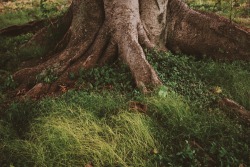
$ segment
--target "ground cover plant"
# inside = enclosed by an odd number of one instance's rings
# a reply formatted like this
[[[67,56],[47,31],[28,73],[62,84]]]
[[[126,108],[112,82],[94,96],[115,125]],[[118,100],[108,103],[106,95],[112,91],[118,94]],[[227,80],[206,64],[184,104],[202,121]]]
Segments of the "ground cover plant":
[[[190,6],[195,9],[198,10],[213,12],[228,18],[230,19],[230,21],[236,22],[241,24],[249,28],[250,27],[249,22],[250,8],[249,1],[245,0],[228,0],[230,1],[224,0],[218,0],[214,1],[208,0],[202,0],[198,1],[194,0],[189,0],[187,1],[189,5]]]
[[[210,111],[204,109],[196,110],[188,105],[177,93],[168,91],[165,97],[157,95],[146,97],[142,95],[134,97],[133,101],[125,96],[116,92],[99,93],[80,91],[77,92],[73,91],[65,94],[61,98],[52,99],[48,98],[37,103],[33,102],[17,103],[12,104],[4,113],[4,119],[1,120],[1,141],[0,152],[1,166],[75,166],[91,164],[94,166],[161,166],[165,165],[170,166],[224,166],[231,165],[236,166],[242,164],[249,165],[249,129],[235,120],[228,117],[218,109]],[[147,106],[147,109],[141,109],[139,104]],[[131,105],[136,100],[138,100],[137,105]]]
[[[250,125],[243,121],[219,104],[222,98],[231,98],[250,111],[250,63],[242,61],[227,62],[215,61],[205,57],[197,58],[179,53],[179,54],[154,50],[145,50],[146,56],[164,85],[144,94],[137,89],[127,65],[118,60],[108,65],[89,69],[80,69],[76,72],[72,72],[67,75],[68,79],[76,83],[74,87],[70,88],[64,85],[60,85],[59,94],[36,99],[22,96],[22,92],[13,92],[17,84],[11,75],[22,66],[46,59],[50,49],[35,45],[31,48],[23,49],[22,45],[34,35],[32,34],[25,34],[15,37],[0,38],[0,70],[1,75],[0,82],[0,166],[7,167],[32,166],[136,166],[160,167],[169,166],[250,166]],[[36,76],[36,82],[48,84],[57,79],[51,69],[42,74]],[[37,10],[44,10],[45,6],[38,6]],[[56,34],[52,33],[51,39],[56,38]],[[46,17],[52,15],[48,12]]]
[[[0,13],[1,11],[0,20],[1,24],[0,25],[0,29],[10,26],[15,25],[21,25],[28,22],[36,20],[40,20],[44,19],[48,17],[52,18],[62,14],[66,9],[68,6],[68,1],[60,0],[55,0],[57,1],[51,0],[47,1],[41,0],[42,1],[36,0],[27,0],[23,1],[16,1],[0,2]]]
[[[157,71],[163,79],[168,76],[165,82],[166,87],[162,87],[148,95],[141,94],[138,89],[134,91],[132,82],[121,86],[121,78],[132,78],[124,66],[124,73],[120,76],[114,75],[117,68],[113,66],[89,70],[84,72],[78,79],[79,86],[76,90],[72,90],[57,98],[46,98],[41,101],[28,101],[12,103],[8,108],[1,112],[2,117],[1,122],[1,160],[2,166],[12,165],[17,166],[74,166],[91,164],[95,166],[198,166],[206,166],[249,165],[249,150],[250,144],[248,139],[250,134],[249,127],[234,117],[230,117],[219,108],[217,101],[223,96],[234,96],[236,100],[247,99],[249,95],[249,84],[237,86],[246,83],[245,78],[249,77],[249,65],[240,62],[233,64],[224,64],[225,68],[233,69],[234,74],[227,70],[233,80],[229,83],[224,70],[221,75],[213,75],[214,72],[218,73],[220,63],[206,60],[199,61],[183,55],[178,58],[170,53],[162,53],[152,52],[148,56],[160,53],[163,65],[159,65],[158,61],[154,61]],[[164,65],[173,64],[167,68],[176,73],[165,73]],[[223,92],[219,94],[213,91],[214,86],[219,86]],[[234,94],[235,89],[243,93],[238,98]],[[95,77],[104,79],[95,85]],[[182,89],[182,76],[186,79],[185,85]]]

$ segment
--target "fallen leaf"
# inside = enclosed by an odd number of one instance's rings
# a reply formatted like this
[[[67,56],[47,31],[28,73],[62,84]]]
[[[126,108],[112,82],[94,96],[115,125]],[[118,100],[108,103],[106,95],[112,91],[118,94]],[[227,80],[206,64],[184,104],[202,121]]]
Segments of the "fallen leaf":
[[[239,167],[246,167],[246,165],[242,164],[240,164]]]
[[[67,92],[67,86],[63,85],[59,85],[60,89],[60,91],[64,93]]]
[[[151,150],[151,154],[158,154],[159,153],[157,149],[155,148]]]
[[[93,165],[91,164],[87,164],[83,167],[93,167]]]
[[[143,104],[139,102],[134,101],[130,101],[129,104],[129,109],[135,111],[141,112],[142,113],[146,113],[147,109],[147,105]]]

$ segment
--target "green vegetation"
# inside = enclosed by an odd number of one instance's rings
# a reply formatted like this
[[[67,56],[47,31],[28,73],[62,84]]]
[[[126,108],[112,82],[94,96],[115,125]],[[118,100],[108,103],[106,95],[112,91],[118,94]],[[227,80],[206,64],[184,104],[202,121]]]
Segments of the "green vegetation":
[[[88,70],[80,69],[78,74],[71,74],[69,75],[69,79],[77,79],[78,87],[82,89],[87,89],[91,91],[95,90],[115,90],[120,92],[124,92],[133,91],[135,88],[133,84],[133,80],[129,70],[126,65],[123,64],[119,62],[116,62],[109,66],[106,66],[94,68]]]
[[[38,15],[41,15],[35,12],[38,12],[36,11],[31,10],[33,11],[26,10],[28,11],[19,11],[2,14],[0,16],[0,20],[1,24],[0,25],[0,29],[6,27],[13,25],[20,25],[26,23],[30,21],[36,20]],[[33,15],[33,19],[32,17]]]
[[[231,97],[244,106],[250,110],[250,63],[245,62],[241,61],[236,61],[232,63],[228,62],[217,62],[212,60],[206,59],[200,60],[196,60],[192,57],[189,57],[181,55],[173,55],[172,53],[156,52],[148,53],[148,58],[151,62],[158,73],[161,79],[167,87],[173,90],[182,95],[194,105],[200,105],[200,107],[210,107],[215,101],[217,99],[221,97]]]
[[[95,166],[146,166],[150,167],[161,166],[250,166],[250,132],[249,125],[244,124],[236,118],[229,116],[218,106],[218,101],[223,97],[232,98],[250,111],[250,63],[238,61],[232,62],[217,62],[206,58],[199,60],[189,56],[155,51],[146,51],[147,58],[156,70],[164,85],[146,95],[141,94],[135,87],[129,69],[120,62],[114,62],[110,65],[87,70],[81,69],[76,73],[68,74],[69,79],[78,82],[74,90],[65,90],[61,96],[53,97],[47,97],[38,101],[27,99],[13,101],[13,95],[11,90],[17,86],[11,74],[17,69],[19,64],[24,61],[41,59],[48,50],[35,44],[28,48],[19,48],[31,38],[33,34],[27,34],[15,37],[0,38],[0,166],[6,167],[33,166],[84,166],[88,164]],[[40,10],[39,19],[51,16],[51,11],[57,12],[56,5],[47,6],[46,1],[41,1],[35,10]],[[19,11],[15,13],[8,13],[0,14],[1,26],[5,27],[9,25],[18,24],[15,20]],[[37,76],[37,82],[50,83],[57,79],[51,68]],[[29,21],[30,15],[26,10],[22,10],[20,24]]]
[[[33,0],[33,2],[26,1],[22,2],[15,1],[10,3],[4,8],[2,13],[0,15],[0,20],[1,24],[0,25],[0,29],[13,25],[21,25],[28,22],[36,20],[41,20],[50,17],[56,17],[60,15],[65,12],[68,6],[68,5],[67,1],[62,0],[58,0],[53,2],[41,0]]]
[[[80,91],[71,91],[56,99],[47,98],[39,102],[28,101],[21,103],[13,103],[3,114],[5,115],[0,124],[1,130],[0,158],[1,166],[76,166],[85,165],[91,163],[95,166],[160,166],[164,164],[170,166],[195,166],[212,164],[218,166],[236,166],[242,163],[249,165],[249,130],[244,126],[229,118],[218,110],[208,111],[197,111],[192,108],[176,93],[169,91],[165,97],[155,95],[149,96],[138,95],[133,97],[142,105],[147,106],[146,115],[135,110],[131,105],[131,100],[129,97],[116,92],[107,92],[99,93]]]
[[[250,144],[249,139],[250,134],[249,127],[236,119],[229,117],[217,107],[217,101],[220,97],[229,96],[244,103],[249,95],[249,80],[245,81],[249,76],[249,63],[240,62],[230,63],[215,62],[211,60],[196,60],[190,57],[160,52],[149,52],[148,56],[166,85],[148,95],[141,95],[134,87],[131,81],[131,77],[125,65],[120,67],[115,63],[111,66],[86,70],[80,70],[78,74],[70,74],[69,78],[78,80],[79,90],[72,90],[57,98],[49,98],[39,101],[27,100],[23,102],[14,102],[1,113],[2,117],[0,124],[1,133],[0,138],[0,158],[1,166],[77,166],[89,164],[96,166],[198,166],[237,166],[241,164],[249,165]],[[223,93],[213,91],[214,86],[219,86]],[[121,84],[128,82],[126,86]]]
[[[250,17],[249,19],[250,13],[250,5],[248,0],[214,0],[216,1],[208,0],[188,0],[187,2],[191,8],[198,10],[212,12],[223,16],[235,22],[245,26],[249,28],[250,26]]]
[[[47,52],[47,48],[37,45],[33,44],[33,45],[26,47],[28,46],[23,47],[23,45],[33,36],[32,32],[27,34],[21,35],[14,37],[1,37],[0,42],[0,69],[3,70],[10,71],[14,71],[17,69],[21,62],[29,60],[36,58],[41,58]]]
[[[36,77],[37,83],[51,83],[55,81],[56,81],[57,77],[54,73],[53,69],[49,69],[45,71],[44,71],[40,74],[37,76]]]
[[[59,26],[55,23],[49,30],[47,36],[49,42],[47,45],[43,43],[33,43],[27,46],[23,45],[30,40],[33,35],[32,33],[23,34],[18,36],[12,37],[0,37],[0,70],[13,71],[17,69],[21,62],[26,61],[37,58],[42,58],[45,54],[49,52],[61,36],[61,31],[53,32],[53,26]],[[32,2],[22,2],[27,4],[23,4],[18,2],[12,2],[9,6],[5,7],[4,12],[0,13],[0,29],[13,25],[21,25],[35,20],[39,20],[57,17],[61,15],[66,11],[68,4],[64,1],[59,0],[52,3],[47,1],[35,1],[30,4]],[[64,27],[58,28],[62,31],[66,31]],[[47,23],[49,24],[52,22],[50,21]]]

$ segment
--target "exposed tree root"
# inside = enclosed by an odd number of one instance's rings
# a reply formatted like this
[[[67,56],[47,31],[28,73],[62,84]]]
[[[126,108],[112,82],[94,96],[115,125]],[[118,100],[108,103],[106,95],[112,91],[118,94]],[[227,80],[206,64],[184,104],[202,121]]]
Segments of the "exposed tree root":
[[[226,109],[226,111],[230,112],[230,114],[236,115],[240,120],[244,122],[250,126],[250,111],[247,111],[244,107],[240,105],[236,102],[230,99],[226,98],[225,98],[223,99],[219,102],[219,103],[222,108]]]
[[[16,36],[28,33],[32,33],[36,32],[45,27],[51,27],[55,29],[57,31],[63,27],[68,28],[71,22],[72,18],[72,11],[70,8],[68,11],[63,17],[46,19],[28,22],[28,23],[21,25],[14,25],[6,28],[0,29],[0,36]],[[45,33],[47,32],[43,31],[42,35],[47,34]],[[45,40],[47,39],[42,39]],[[37,34],[39,34],[38,32]]]
[[[94,67],[98,65],[103,65],[108,62],[114,61],[114,58],[119,58],[127,64],[131,71],[135,79],[136,84],[143,92],[147,92],[147,86],[151,85],[153,86],[162,84],[152,66],[148,62],[142,49],[142,45],[149,48],[153,48],[154,46],[148,38],[139,16],[138,4],[133,4],[136,2],[123,2],[117,3],[117,10],[111,10],[113,6],[112,7],[111,1],[104,1],[106,19],[104,23],[96,22],[92,28],[96,30],[88,32],[88,36],[81,38],[81,34],[75,34],[75,24],[72,24],[68,31],[70,31],[70,39],[65,49],[52,57],[47,61],[35,67],[27,69],[23,69],[14,74],[14,78],[20,84],[19,89],[27,89],[27,95],[35,97],[48,92],[53,92],[58,90],[60,85],[65,85],[70,88],[73,82],[68,79],[69,73],[78,73],[78,70],[82,68],[86,69]],[[42,81],[37,80],[37,76],[47,75],[48,70],[53,71],[57,79],[50,85],[41,83]],[[119,17],[124,17],[122,25],[117,17],[118,15],[122,15]],[[31,41],[39,39],[41,32]],[[126,8],[125,13],[127,14],[124,14],[124,7]],[[23,80],[23,78],[27,78],[27,80]],[[74,23],[74,17],[72,22]],[[99,30],[97,29],[99,24]]]
[[[206,13],[196,11],[189,9],[187,5],[183,2],[179,0],[170,0],[168,10],[168,31],[167,45],[169,49],[177,53],[182,52],[188,54],[196,55],[202,57],[210,57],[215,59],[228,60],[245,60],[250,61],[250,31],[239,26],[221,17]]]
[[[40,20],[38,21],[32,21],[22,25],[15,25],[5,28],[1,29],[0,32],[0,36],[16,36],[32,32],[36,32],[37,31],[46,25],[47,21],[48,20]],[[56,19],[51,20],[54,22]]]
[[[206,157],[207,159],[207,163],[209,163],[205,165],[212,166],[216,166],[216,163],[214,159],[213,161],[213,159],[201,145],[200,144],[199,145],[197,141],[193,140],[194,141],[190,141],[190,143],[191,147],[197,151],[197,154],[201,155],[199,156],[202,157]]]
[[[57,91],[63,85],[70,87],[75,83],[67,78],[70,73],[77,74],[80,68],[86,69],[106,64],[113,61],[118,58],[127,64],[130,69],[136,84],[145,93],[150,86],[162,84],[152,66],[148,62],[142,47],[161,49],[166,50],[166,46],[171,50],[175,52],[182,52],[202,56],[209,56],[218,59],[222,59],[233,60],[237,59],[250,60],[250,35],[248,31],[228,22],[220,17],[216,18],[212,16],[189,9],[181,0],[162,0],[154,1],[156,0],[129,0],[125,1],[119,0],[84,0],[80,1],[74,0],[68,12],[63,19],[64,25],[60,27],[66,27],[62,36],[55,47],[53,54],[47,61],[28,69],[22,69],[14,74],[14,78],[20,85],[19,89],[27,89],[29,96],[38,96],[44,93]],[[41,84],[43,81],[38,77],[48,75],[48,71],[52,72],[55,78],[51,84]],[[43,41],[46,37],[44,30],[40,30],[29,43],[36,41]]]

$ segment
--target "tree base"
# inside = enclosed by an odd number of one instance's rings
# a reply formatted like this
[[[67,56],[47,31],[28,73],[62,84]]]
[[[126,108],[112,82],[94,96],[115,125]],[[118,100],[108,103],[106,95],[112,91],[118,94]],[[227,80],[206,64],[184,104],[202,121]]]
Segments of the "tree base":
[[[153,49],[151,48],[166,50],[166,46],[172,51],[177,53],[181,52],[196,55],[202,57],[206,56],[218,59],[237,60],[235,59],[250,60],[250,36],[249,31],[243,29],[218,16],[202,13],[189,9],[181,0],[162,0],[158,1],[152,0],[147,1],[143,0],[139,1],[130,0],[126,1],[104,0],[105,1],[93,0],[87,0],[79,1],[75,0],[67,13],[60,22],[59,28],[64,28],[64,32],[54,49],[53,54],[48,60],[33,67],[19,70],[14,74],[14,78],[19,84],[19,90],[26,90],[29,96],[40,96],[40,94],[57,91],[61,85],[72,86],[74,83],[68,79],[69,74],[73,73],[77,75],[78,71],[82,68],[86,69],[106,64],[114,61],[118,58],[127,64],[134,78],[136,84],[143,92],[147,92],[147,87],[161,85],[161,82],[152,66],[149,64],[143,51],[143,48]],[[46,39],[46,28],[40,30],[29,43],[38,42]],[[50,77],[51,85],[42,84],[47,77]],[[58,30],[55,26],[54,33]]]

